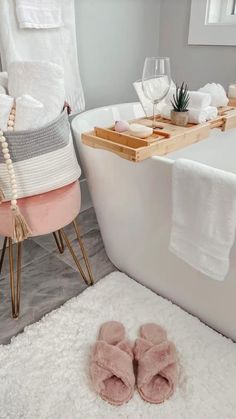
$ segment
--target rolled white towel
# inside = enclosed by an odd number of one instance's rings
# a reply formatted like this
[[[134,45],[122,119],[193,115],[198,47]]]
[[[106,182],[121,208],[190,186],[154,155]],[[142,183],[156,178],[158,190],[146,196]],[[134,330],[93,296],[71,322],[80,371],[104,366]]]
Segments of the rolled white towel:
[[[189,93],[190,99],[189,104],[189,108],[197,109],[201,109],[201,110],[205,108],[211,104],[211,97],[208,93],[204,93],[196,91],[190,91]]]
[[[206,108],[207,114],[207,120],[211,120],[215,119],[218,115],[218,111],[217,107],[211,106],[210,106]]]
[[[203,109],[188,108],[189,113],[188,114],[189,118],[189,122],[192,123],[198,124],[203,123],[207,121],[207,117],[208,113],[207,112],[207,108]],[[168,119],[172,118],[171,117],[171,111],[173,108],[173,107],[169,105],[165,105],[162,109],[161,114],[162,117]]]
[[[6,72],[0,72],[0,86],[4,87],[7,91],[8,85],[8,73]]]
[[[7,130],[7,126],[11,110],[14,103],[14,98],[5,94],[0,94],[0,129],[4,131]]]
[[[29,95],[23,95],[17,98],[16,101],[15,128],[14,126],[15,131],[23,130],[27,130],[39,128],[45,124],[45,114],[44,105],[40,102]]]
[[[210,94],[211,98],[211,102],[210,105],[216,107],[227,106],[229,100],[226,94],[225,90],[222,85],[214,83],[209,83],[199,89],[199,92],[207,93]]]
[[[210,105],[211,101],[211,97],[208,93],[204,93],[197,91],[189,91],[189,95],[190,99],[189,104],[189,108],[200,109],[206,108],[206,107]],[[166,102],[166,104],[171,105],[171,103],[173,100],[173,98],[174,94],[175,96],[176,90],[175,88],[171,88],[168,95],[165,100]]]
[[[189,121],[190,123],[199,124],[203,123],[207,121],[207,114],[208,116],[207,108],[199,109],[193,108],[189,108]]]
[[[2,86],[0,84],[0,94],[6,94],[6,89]]]
[[[21,62],[17,61],[10,64],[8,70],[8,89],[10,96],[19,97],[26,94],[31,96],[43,104],[45,111],[45,124],[55,119],[60,113],[62,111],[65,99],[64,72],[62,67],[54,63],[41,61],[29,61]]]

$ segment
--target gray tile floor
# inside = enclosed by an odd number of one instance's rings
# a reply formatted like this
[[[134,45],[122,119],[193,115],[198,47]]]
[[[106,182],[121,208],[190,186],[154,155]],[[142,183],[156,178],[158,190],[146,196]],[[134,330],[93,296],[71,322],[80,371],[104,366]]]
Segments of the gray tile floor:
[[[87,287],[76,268],[74,262],[66,248],[64,255],[60,255],[57,249],[55,241],[52,235],[47,235],[29,239],[24,243],[22,265],[22,277],[21,310],[20,317],[17,321],[11,318],[10,292],[9,285],[9,271],[7,258],[5,259],[3,271],[0,277],[0,344],[5,344],[9,343],[12,337],[23,331],[24,327],[39,320],[42,316],[63,304],[67,300],[79,294]],[[81,213],[78,219],[83,240],[89,256],[95,279],[97,281],[106,275],[115,270],[115,268],[106,255],[93,207]],[[65,229],[73,245],[74,249],[78,249],[78,254],[81,259],[82,255],[77,244],[72,224]]]

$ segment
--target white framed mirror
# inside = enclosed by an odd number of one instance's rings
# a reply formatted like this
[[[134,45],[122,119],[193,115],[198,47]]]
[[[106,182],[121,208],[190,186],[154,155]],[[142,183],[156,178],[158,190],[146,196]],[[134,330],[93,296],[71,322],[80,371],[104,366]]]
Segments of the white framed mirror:
[[[192,0],[189,28],[189,35],[188,42],[189,44],[206,45],[236,45],[236,0]]]

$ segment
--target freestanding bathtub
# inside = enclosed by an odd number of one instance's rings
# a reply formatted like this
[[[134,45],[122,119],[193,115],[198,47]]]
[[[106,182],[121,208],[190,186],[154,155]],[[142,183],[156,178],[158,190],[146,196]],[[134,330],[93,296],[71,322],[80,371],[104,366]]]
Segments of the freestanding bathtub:
[[[201,162],[236,173],[236,129],[223,133],[218,130],[214,130],[209,138],[164,157],[153,157],[140,163],[129,162],[107,151],[96,149],[81,144],[81,133],[91,130],[95,126],[110,126],[115,120],[124,119],[132,119],[144,115],[140,105],[136,103],[131,103],[100,108],[84,112],[73,119],[72,126],[76,142],[82,162],[107,253],[114,265],[119,269],[157,293],[169,299],[198,317],[203,321],[223,334],[236,340],[236,244],[232,248],[230,270],[225,280],[221,282],[211,279],[192,268],[172,254],[168,249],[171,226],[171,200],[172,166],[175,159],[183,157]]]

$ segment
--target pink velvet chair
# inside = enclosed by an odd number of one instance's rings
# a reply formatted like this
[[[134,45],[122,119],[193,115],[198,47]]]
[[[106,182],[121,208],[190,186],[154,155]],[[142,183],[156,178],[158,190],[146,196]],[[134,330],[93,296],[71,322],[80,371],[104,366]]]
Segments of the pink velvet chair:
[[[81,205],[81,195],[79,182],[77,181],[69,185],[53,191],[39,195],[18,200],[18,205],[22,214],[27,221],[31,231],[31,237],[53,233],[59,252],[63,254],[66,244],[81,275],[86,283],[91,286],[94,282],[92,272],[86,252],[80,235],[79,228],[76,218],[79,213]],[[9,252],[9,264],[12,311],[13,318],[19,317],[20,307],[21,273],[21,259],[23,242],[16,243],[17,249],[16,274],[16,279],[14,272],[13,242],[12,239],[12,221],[10,207],[10,202],[0,204],[0,235],[5,237],[0,262],[0,276],[7,247]],[[87,273],[85,273],[63,228],[72,222],[75,230],[78,241],[85,263]]]

